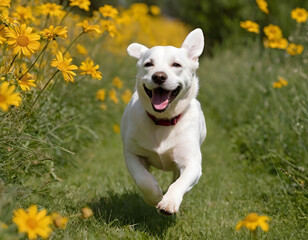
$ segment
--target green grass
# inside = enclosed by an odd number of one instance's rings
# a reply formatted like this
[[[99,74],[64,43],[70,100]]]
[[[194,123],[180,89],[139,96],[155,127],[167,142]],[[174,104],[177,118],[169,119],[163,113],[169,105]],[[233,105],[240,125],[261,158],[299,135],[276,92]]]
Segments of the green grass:
[[[241,53],[237,50],[221,52],[213,59],[206,59],[201,62],[199,74],[201,85],[199,97],[202,104],[207,122],[208,135],[202,147],[203,157],[203,174],[199,182],[184,198],[179,214],[172,217],[161,217],[155,210],[144,203],[125,167],[120,136],[112,131],[113,124],[120,122],[123,106],[114,107],[110,102],[106,112],[102,111],[94,98],[97,87],[111,86],[108,80],[117,75],[125,81],[126,86],[133,89],[135,69],[133,60],[124,58],[116,64],[111,60],[101,62],[106,70],[104,82],[86,81],[83,85],[69,86],[56,86],[54,97],[49,97],[44,114],[36,122],[43,127],[37,134],[37,139],[44,140],[48,143],[34,144],[32,149],[41,154],[47,146],[51,159],[41,163],[34,163],[32,158],[26,158],[28,162],[20,171],[14,174],[15,167],[10,167],[10,172],[1,176],[5,179],[0,189],[0,221],[10,224],[13,209],[36,204],[50,212],[57,211],[66,216],[76,215],[84,205],[91,207],[95,216],[84,221],[78,217],[71,217],[66,230],[56,230],[50,239],[226,239],[249,239],[251,234],[246,230],[235,231],[235,224],[249,213],[254,212],[271,217],[269,233],[259,232],[259,239],[305,239],[307,235],[307,193],[278,168],[282,167],[289,171],[293,170],[297,177],[306,180],[308,174],[299,171],[296,167],[305,166],[306,148],[297,150],[297,143],[306,139],[304,134],[293,135],[288,129],[296,115],[292,108],[283,111],[264,108],[267,100],[281,110],[281,105],[273,100],[296,95],[300,100],[303,96],[298,91],[306,84],[290,79],[288,88],[275,91],[270,87],[280,68],[273,66],[274,70],[269,70],[269,63],[275,56],[260,57],[251,47]],[[153,170],[165,191],[171,180],[171,174]],[[8,230],[0,232],[0,239],[16,239],[16,228],[11,224]],[[23,146],[16,154],[31,148],[19,136],[15,137]],[[63,149],[49,150],[55,144],[61,145]],[[293,145],[283,143],[287,138],[291,138]],[[277,134],[278,141],[275,137],[268,139],[273,134]],[[281,74],[288,73],[288,69],[283,69]],[[48,124],[51,115],[55,118]],[[28,132],[35,136],[35,130]],[[302,121],[302,113],[297,113]],[[302,158],[294,160],[296,155]],[[306,127],[308,122],[301,122]],[[62,150],[67,149],[74,154]],[[284,158],[287,162],[278,160]],[[61,105],[57,102],[61,98]]]

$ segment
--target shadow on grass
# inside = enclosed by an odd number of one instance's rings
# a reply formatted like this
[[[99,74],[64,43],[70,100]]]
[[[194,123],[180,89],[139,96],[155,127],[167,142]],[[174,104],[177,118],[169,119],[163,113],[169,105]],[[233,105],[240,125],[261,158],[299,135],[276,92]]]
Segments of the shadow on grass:
[[[130,226],[137,231],[145,232],[151,235],[154,235],[160,237],[165,233],[167,229],[175,224],[176,220],[176,216],[168,217],[162,216],[158,213],[156,209],[147,205],[140,196],[136,193],[128,193],[118,194],[113,192],[109,192],[106,196],[101,198],[97,201],[94,201],[88,204],[92,209],[96,218],[103,221],[112,226]]]

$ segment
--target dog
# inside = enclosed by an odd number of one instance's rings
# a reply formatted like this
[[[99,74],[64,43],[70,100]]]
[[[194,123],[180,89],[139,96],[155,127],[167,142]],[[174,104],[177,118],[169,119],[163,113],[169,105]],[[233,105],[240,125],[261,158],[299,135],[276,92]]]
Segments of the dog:
[[[150,49],[138,43],[131,43],[127,49],[129,55],[137,59],[136,89],[122,116],[121,127],[121,135],[123,143],[123,150],[126,166],[135,183],[141,192],[146,203],[157,208],[162,215],[172,215],[177,213],[185,193],[189,191],[198,181],[202,173],[202,156],[200,147],[206,136],[206,122],[200,104],[196,98],[199,88],[199,82],[196,72],[199,65],[198,59],[203,52],[204,44],[204,37],[201,29],[196,29],[189,33],[182,44],[181,48],[170,46],[156,46]],[[164,195],[154,176],[150,172],[151,165],[161,170],[173,172],[173,182]]]

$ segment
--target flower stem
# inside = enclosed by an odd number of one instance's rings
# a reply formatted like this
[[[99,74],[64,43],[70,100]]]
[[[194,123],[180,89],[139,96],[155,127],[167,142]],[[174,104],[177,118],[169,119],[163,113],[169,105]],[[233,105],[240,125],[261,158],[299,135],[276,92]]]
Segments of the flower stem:
[[[46,17],[46,19],[44,27],[45,29],[47,27],[47,23],[49,19],[50,15],[49,12]]]
[[[66,49],[64,53],[63,52],[63,56],[64,56],[73,44],[85,33],[82,31],[70,44]]]
[[[61,26],[66,17],[69,15],[72,7],[70,7],[69,8],[66,12],[66,13],[61,20],[59,24]],[[67,6],[64,8],[68,7],[69,6]]]
[[[36,103],[39,98],[43,92],[49,84],[51,81],[60,70],[57,70],[47,82],[44,86],[43,88],[38,95],[34,101],[34,102],[31,107],[30,109],[34,108],[33,107]]]
[[[8,70],[6,71],[9,72],[15,60],[18,55],[18,52],[14,57],[11,62]]]
[[[42,50],[38,56],[32,64],[27,70],[19,79],[19,80],[25,76],[32,68],[35,64],[39,58],[46,49],[50,41],[48,39],[47,42]]]

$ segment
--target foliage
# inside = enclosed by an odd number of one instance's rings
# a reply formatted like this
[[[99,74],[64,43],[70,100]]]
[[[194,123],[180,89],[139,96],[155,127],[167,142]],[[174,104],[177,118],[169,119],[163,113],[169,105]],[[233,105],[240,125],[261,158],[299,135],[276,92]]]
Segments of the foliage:
[[[209,68],[216,69],[223,68],[223,72],[207,73],[207,82],[213,81],[204,85],[207,95],[202,97],[210,109],[214,109],[215,114],[221,125],[229,131],[234,145],[238,152],[238,159],[257,166],[272,174],[279,174],[287,186],[287,192],[293,196],[294,200],[303,211],[307,211],[307,161],[308,155],[307,140],[307,110],[308,104],[306,96],[307,88],[307,75],[304,69],[304,64],[307,60],[307,50],[299,55],[292,56],[283,50],[277,49],[263,49],[257,38],[253,41],[246,40],[246,47],[250,51],[244,51],[236,45],[233,50],[215,51],[219,56],[219,62],[213,61]],[[305,50],[308,44],[303,42]]]
[[[292,30],[292,19],[285,17],[290,14],[290,9],[293,9],[297,7],[308,8],[308,4],[307,1],[297,0],[292,1],[284,0],[274,0],[268,1],[268,8],[271,15],[269,16],[260,11],[256,11],[257,5],[256,0],[224,0],[212,1],[168,0],[160,0],[157,5],[161,6],[163,12],[169,15],[180,19],[196,27],[200,27],[204,30],[206,39],[206,49],[208,53],[213,53],[213,47],[215,43],[230,42],[237,42],[239,38],[243,38],[245,35],[238,27],[238,23],[248,18],[252,18],[253,21],[259,19],[262,26],[270,20],[274,24],[282,25],[284,33],[288,36]]]
[[[308,60],[308,52],[303,50],[308,47],[308,42],[304,35],[307,30],[307,26],[308,12],[304,9],[297,8],[291,11],[289,16],[294,19],[295,30],[290,33],[289,39],[297,43],[289,42],[283,37],[283,33],[279,26],[270,24],[263,28],[264,33],[263,42],[264,47],[270,49],[266,52],[262,52],[263,57],[261,62],[255,64],[251,63],[249,74],[238,80],[236,84],[242,88],[246,85],[248,90],[249,79],[247,77],[258,80],[250,86],[248,92],[240,92],[241,98],[249,98],[244,102],[250,106],[256,106],[254,110],[248,109],[243,110],[242,114],[235,116],[233,121],[228,121],[235,137],[236,143],[239,147],[240,151],[253,160],[261,160],[265,163],[290,176],[297,185],[301,193],[307,196],[308,191],[304,186],[304,182],[308,180],[305,172],[308,166],[306,161],[308,150],[304,143],[308,140],[305,132],[307,120],[307,110],[308,103],[304,93],[307,89],[307,76],[303,67]],[[296,17],[298,10],[300,10],[299,18]],[[234,103],[238,100],[232,99]],[[272,83],[268,82],[270,78]],[[281,52],[285,49],[285,53]]]

